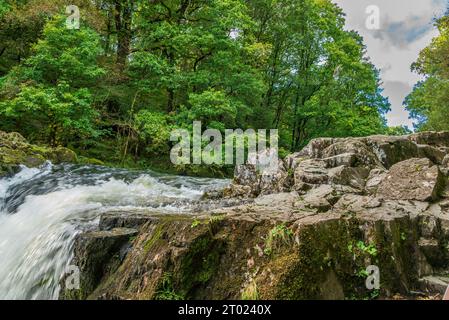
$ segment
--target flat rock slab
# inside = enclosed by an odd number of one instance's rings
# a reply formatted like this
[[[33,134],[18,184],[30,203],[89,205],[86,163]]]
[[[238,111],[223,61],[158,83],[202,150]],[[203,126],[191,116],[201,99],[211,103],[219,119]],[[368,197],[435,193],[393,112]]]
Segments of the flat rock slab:
[[[146,223],[151,220],[157,220],[157,215],[153,212],[109,212],[102,215],[100,219],[99,225],[99,229],[103,231],[107,231],[111,230],[115,228],[125,228],[138,229]]]
[[[444,188],[445,180],[443,175],[437,166],[432,163],[429,159],[423,158],[421,159],[413,158],[408,160],[400,162],[392,166],[389,172],[384,178],[380,184],[378,189],[377,194],[385,199],[396,200],[406,200],[429,201],[437,199],[440,191]]]
[[[128,237],[136,235],[139,232],[135,229],[129,228],[113,228],[112,230],[94,231],[88,232],[81,235],[85,237],[92,239],[114,238],[117,238]]]

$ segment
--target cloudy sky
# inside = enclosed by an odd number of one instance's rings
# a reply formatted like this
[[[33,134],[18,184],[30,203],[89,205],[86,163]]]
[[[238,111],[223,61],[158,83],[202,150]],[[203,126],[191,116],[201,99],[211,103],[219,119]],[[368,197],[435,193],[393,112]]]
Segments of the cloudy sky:
[[[407,125],[412,129],[412,120],[408,119],[408,113],[402,105],[404,99],[412,89],[414,85],[420,78],[410,71],[410,66],[417,58],[420,51],[430,43],[431,39],[438,34],[433,25],[434,18],[442,15],[447,5],[448,0],[333,0],[346,12],[347,28],[357,30],[364,38],[371,61],[380,69],[384,90],[384,95],[388,97],[392,106],[392,110],[387,116],[389,126]],[[369,30],[366,26],[366,21],[369,15],[365,10],[372,5],[376,5],[380,10],[380,30]]]

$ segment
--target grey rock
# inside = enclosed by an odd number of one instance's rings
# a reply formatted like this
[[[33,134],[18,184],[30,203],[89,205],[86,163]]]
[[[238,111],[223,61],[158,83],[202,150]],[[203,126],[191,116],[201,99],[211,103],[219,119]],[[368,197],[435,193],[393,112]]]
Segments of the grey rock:
[[[356,167],[358,168],[344,166],[340,166],[335,168],[330,169],[328,174],[330,182],[334,184],[341,185],[346,185],[351,187],[357,190],[362,190],[365,186],[365,181],[369,173],[368,169],[364,167]]]
[[[245,164],[243,165],[238,165],[235,167],[234,176],[234,183],[237,184],[247,186],[254,186],[259,184],[259,175],[258,177],[256,166],[252,164]]]
[[[443,160],[446,155],[447,154],[436,147],[428,145],[417,145],[418,147],[419,156],[425,158],[423,157],[430,159],[433,163],[438,164],[442,164]]]
[[[316,159],[311,159],[302,161],[296,169],[294,173],[294,179],[295,189],[297,190],[301,189],[304,183],[309,184],[327,184],[329,179],[328,175],[328,171],[326,169],[326,164],[324,161]]]
[[[320,185],[320,186],[311,190],[294,205],[297,207],[307,209],[313,209],[318,211],[316,212],[325,212],[329,210],[332,206],[334,204],[338,201],[339,197],[335,189],[330,185]]]
[[[157,217],[155,216],[155,212],[141,212],[119,211],[112,211],[101,215],[99,225],[99,229],[102,231],[109,231],[118,228],[138,229],[142,226],[150,221],[156,221]]]
[[[425,144],[441,148],[442,147],[449,147],[449,133],[448,131],[445,131],[441,132],[423,132],[412,134],[409,137],[410,140],[418,144]]]
[[[372,150],[361,139],[357,138],[346,138],[344,139],[340,139],[328,147],[322,152],[323,158],[327,158],[326,162],[327,162],[330,167],[334,167],[342,165],[351,166],[365,166],[369,167],[376,166],[381,166],[381,164],[376,156]]]
[[[282,161],[278,161],[278,162],[272,165],[276,167],[273,167],[268,170],[263,170],[260,176],[259,186],[260,194],[262,195],[285,192],[288,187],[287,182],[289,178],[288,173],[285,169]]]
[[[449,167],[449,154],[447,154],[444,158],[442,162],[442,166]]]
[[[323,151],[328,147],[332,145],[336,140],[337,139],[329,138],[317,138],[319,139],[314,139],[309,142],[298,154],[297,152],[297,157],[319,158],[323,158]]]
[[[371,170],[365,184],[365,189],[367,193],[372,194],[376,193],[379,186],[382,181],[386,176],[387,175],[387,171],[382,169],[377,168],[372,170]]]
[[[86,299],[93,291],[101,280],[103,275],[115,268],[121,263],[130,247],[130,239],[138,234],[137,229],[121,228],[116,228],[106,231],[93,231],[80,234],[76,239],[74,251],[74,258],[71,263],[79,268],[80,272],[80,290],[70,290],[65,288],[65,282],[62,278],[61,285],[62,287],[60,295],[60,299]]]
[[[372,136],[370,137],[364,138],[365,143],[368,145],[379,160],[386,168],[389,168],[395,164],[402,161],[415,157],[419,157],[419,150],[417,144],[409,140],[407,136]]]
[[[377,195],[384,197],[385,199],[400,200],[408,200],[429,201],[436,200],[444,187],[445,182],[442,174],[438,167],[432,163],[429,159],[418,159],[414,158],[395,164],[381,182],[377,191]]]

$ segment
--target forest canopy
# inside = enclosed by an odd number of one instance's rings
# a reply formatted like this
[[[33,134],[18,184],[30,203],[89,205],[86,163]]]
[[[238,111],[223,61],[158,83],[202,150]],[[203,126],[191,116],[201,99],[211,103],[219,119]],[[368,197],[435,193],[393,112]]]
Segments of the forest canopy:
[[[391,105],[382,95],[378,71],[369,60],[361,37],[356,32],[344,30],[345,17],[341,9],[329,0],[112,0],[0,0],[0,130],[20,132],[33,143],[68,146],[86,157],[93,157],[107,162],[132,166],[163,165],[169,157],[171,130],[178,128],[190,128],[193,121],[202,121],[202,129],[280,129],[279,145],[283,154],[301,149],[311,138],[326,136],[361,136],[393,132],[387,128],[384,116]],[[80,29],[66,28],[66,7],[70,3],[80,8]],[[434,72],[426,66],[429,60],[422,58],[422,72]],[[444,86],[441,82],[426,86]],[[409,99],[421,99],[421,94]]]

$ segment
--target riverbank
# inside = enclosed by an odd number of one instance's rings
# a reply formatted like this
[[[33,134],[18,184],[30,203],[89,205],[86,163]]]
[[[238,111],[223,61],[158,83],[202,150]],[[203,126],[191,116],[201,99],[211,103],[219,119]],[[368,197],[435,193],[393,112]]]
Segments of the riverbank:
[[[61,147],[52,148],[47,146],[42,146],[31,144],[22,136],[18,133],[14,132],[8,133],[0,131],[0,176],[15,173],[20,165],[24,165],[28,167],[38,167],[48,160],[52,161],[54,164],[67,163],[107,166],[113,168],[121,168],[133,170],[150,170],[163,173],[188,176],[214,178],[231,178],[233,169],[230,167],[215,167],[211,168],[207,166],[173,166],[168,156],[152,157],[151,159],[139,158],[128,155],[123,160],[112,145],[104,144],[102,148],[87,150],[79,150]]]

